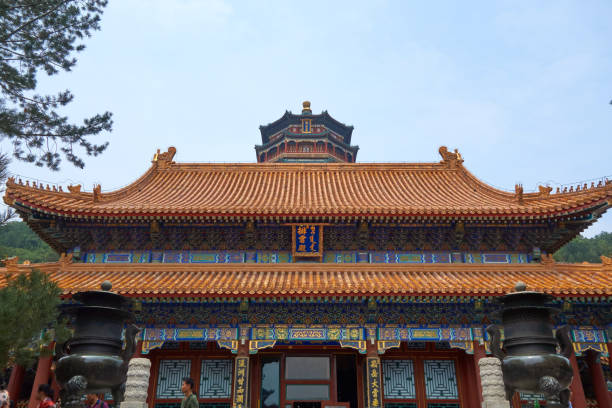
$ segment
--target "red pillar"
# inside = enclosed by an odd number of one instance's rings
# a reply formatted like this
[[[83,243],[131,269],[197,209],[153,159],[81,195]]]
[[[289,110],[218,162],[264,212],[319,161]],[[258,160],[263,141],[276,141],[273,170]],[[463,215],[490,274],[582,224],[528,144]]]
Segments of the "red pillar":
[[[480,371],[478,363],[480,359],[486,357],[486,351],[484,345],[480,345],[478,341],[473,341],[474,349],[473,360],[475,368],[475,377],[477,384],[477,391],[478,401],[480,402],[479,406],[482,405],[483,398]]]
[[[138,340],[136,344],[135,350],[133,355],[132,358],[140,358],[145,357],[142,353],[142,348],[143,340]]]
[[[612,402],[608,392],[606,383],[598,353],[591,350],[587,351],[587,359],[590,371],[596,399],[600,408],[612,408]]]
[[[580,376],[579,368],[576,357],[573,351],[572,352],[570,358],[571,363],[573,371],[573,378],[572,382],[570,386],[571,394],[571,401],[573,408],[587,408],[586,399],[582,383]]]
[[[476,366],[474,363],[474,356],[466,353],[465,352],[460,360],[461,377],[462,376],[464,384],[462,384],[463,392],[464,405],[478,407],[482,405],[479,392],[478,391],[479,381],[476,372]]]
[[[60,385],[59,384],[56,379],[55,374],[53,373],[51,381],[51,386],[54,392],[54,397],[57,401],[58,396],[59,398],[59,393],[61,389]]]
[[[608,353],[609,359],[609,363],[611,367],[610,367],[612,370],[612,342],[608,343],[607,344]],[[608,340],[612,340],[612,328],[608,328]],[[608,391],[608,397],[611,401],[612,399],[612,390],[610,391]]]
[[[30,398],[28,405],[28,408],[35,408],[40,404],[37,398],[38,388],[41,384],[48,384],[50,375],[52,361],[52,357],[51,355],[47,357],[39,357],[37,368]],[[52,351],[55,343],[51,343],[49,347]]]
[[[25,371],[24,367],[20,365],[15,365],[12,369],[8,385],[8,390],[11,400],[17,401],[21,392],[22,383]]]

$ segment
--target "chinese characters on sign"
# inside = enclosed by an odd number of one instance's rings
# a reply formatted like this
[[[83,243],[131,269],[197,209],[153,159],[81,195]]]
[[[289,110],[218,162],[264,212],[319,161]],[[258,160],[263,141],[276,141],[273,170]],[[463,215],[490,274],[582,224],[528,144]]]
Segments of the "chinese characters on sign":
[[[380,369],[380,359],[376,357],[367,357],[367,408],[382,408],[382,399],[380,387],[380,380],[381,376]]]
[[[248,393],[247,395],[248,387],[248,369],[249,357],[236,357],[235,362],[235,367],[234,388],[234,392],[233,397],[234,399],[232,408],[248,408]]]
[[[294,256],[321,256],[322,252],[321,248],[322,244],[322,225],[304,224],[294,226],[293,242],[294,250]]]

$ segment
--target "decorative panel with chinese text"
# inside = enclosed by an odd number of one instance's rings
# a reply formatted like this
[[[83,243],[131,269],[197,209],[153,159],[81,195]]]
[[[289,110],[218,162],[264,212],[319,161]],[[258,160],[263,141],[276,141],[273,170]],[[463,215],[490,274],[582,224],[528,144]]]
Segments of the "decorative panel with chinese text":
[[[381,376],[380,373],[381,366],[379,357],[368,357],[366,360],[366,375],[367,395],[366,408],[381,408],[382,404],[382,397],[380,387]]]
[[[248,408],[248,373],[249,357],[236,357],[235,360],[234,383],[233,408]]]
[[[301,224],[293,226],[293,256],[302,257],[308,257],[312,256],[317,257],[322,257],[323,226],[314,224]]]

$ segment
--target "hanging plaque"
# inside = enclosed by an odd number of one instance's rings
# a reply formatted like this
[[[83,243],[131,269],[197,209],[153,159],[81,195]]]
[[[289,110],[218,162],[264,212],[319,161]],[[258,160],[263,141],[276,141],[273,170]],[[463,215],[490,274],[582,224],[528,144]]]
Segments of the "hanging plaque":
[[[292,225],[293,233],[293,257],[317,257],[321,258],[323,254],[323,225],[317,224],[299,224],[295,225]]]

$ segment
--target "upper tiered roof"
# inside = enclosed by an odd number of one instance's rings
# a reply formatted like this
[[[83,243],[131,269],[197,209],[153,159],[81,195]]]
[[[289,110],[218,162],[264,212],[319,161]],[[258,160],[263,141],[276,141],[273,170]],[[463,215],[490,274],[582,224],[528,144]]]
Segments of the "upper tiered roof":
[[[351,145],[352,126],[347,126],[335,120],[325,111],[318,115],[312,113],[309,101],[304,101],[301,115],[295,115],[288,111],[278,120],[260,128],[262,139],[262,144],[255,147],[258,162],[297,162],[301,163],[310,162],[318,163],[335,162],[343,162],[354,163],[359,147]]]
[[[589,224],[609,208],[612,196],[612,183],[607,181],[590,187],[581,185],[576,191],[552,193],[550,188],[540,186],[540,192],[523,194],[521,186],[513,193],[498,190],[480,181],[464,168],[461,156],[442,147],[440,163],[314,164],[265,163],[261,164],[206,164],[176,163],[172,160],[177,149],[155,155],[152,166],[143,176],[127,187],[104,194],[99,186],[91,193],[81,191],[79,186],[70,186],[68,191],[20,182],[12,178],[8,180],[4,201],[22,212],[35,212],[61,217],[98,219],[143,218],[220,219],[269,218],[286,220],[379,219],[409,220],[440,219],[504,219],[508,220],[553,218],[570,221],[578,217]]]
[[[389,297],[427,297],[496,296],[508,293],[517,281],[525,282],[530,289],[558,296],[606,300],[612,295],[612,260],[603,256],[601,264],[573,264],[555,263],[549,256],[540,263],[495,265],[489,264],[331,264],[321,263],[251,264],[221,264],[213,265],[183,264],[102,264],[72,263],[64,256],[59,262],[33,265],[17,265],[15,260],[5,268],[0,268],[0,288],[6,285],[6,273],[23,273],[35,268],[45,273],[62,288],[65,297],[77,292],[96,289],[103,280],[110,280],[118,293],[129,296],[143,298],[181,297],[186,298],[277,298],[282,297],[305,298],[333,297],[338,298],[368,296]]]
[[[303,104],[302,114],[294,114],[287,110],[282,117],[275,121],[266,125],[260,126],[260,129],[263,146],[270,142],[270,137],[284,129],[288,128],[293,125],[300,126],[303,119],[312,119],[312,124],[315,125],[319,124],[324,126],[328,129],[342,137],[342,141],[347,145],[350,145],[352,133],[355,127],[349,126],[336,120],[325,110],[320,114],[313,114],[310,108],[310,102],[306,101]]]

